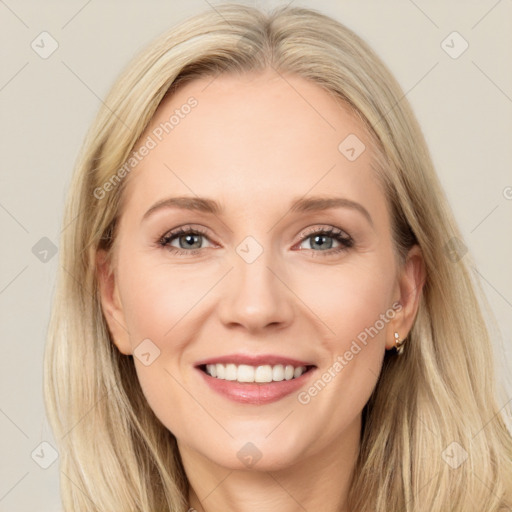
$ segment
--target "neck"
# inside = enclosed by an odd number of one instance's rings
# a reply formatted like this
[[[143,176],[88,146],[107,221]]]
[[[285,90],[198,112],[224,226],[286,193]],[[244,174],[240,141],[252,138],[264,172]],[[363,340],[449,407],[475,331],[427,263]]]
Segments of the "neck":
[[[298,461],[290,466],[274,470],[258,471],[257,466],[250,470],[244,470],[224,468],[187,447],[180,445],[180,452],[190,486],[189,499],[190,506],[198,512],[254,512],[268,512],[278,510],[282,512],[295,512],[299,510],[321,510],[325,512],[348,512],[347,499],[352,473],[357,460],[361,424],[359,419],[344,432],[342,437],[335,438],[335,442],[325,446],[319,451],[305,458],[298,457]]]

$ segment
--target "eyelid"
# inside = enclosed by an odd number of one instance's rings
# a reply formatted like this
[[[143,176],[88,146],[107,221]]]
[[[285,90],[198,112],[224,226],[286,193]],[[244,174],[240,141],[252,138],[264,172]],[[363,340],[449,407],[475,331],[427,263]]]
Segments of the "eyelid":
[[[162,239],[166,237],[173,236],[180,233],[184,232],[188,233],[189,232],[196,232],[206,236],[208,232],[207,228],[200,225],[190,224],[184,224],[168,230],[160,237]]]
[[[300,240],[313,234],[325,232],[334,233],[342,235],[346,235],[346,239],[351,238],[348,232],[340,228],[330,225],[316,224],[303,229],[299,234]]]

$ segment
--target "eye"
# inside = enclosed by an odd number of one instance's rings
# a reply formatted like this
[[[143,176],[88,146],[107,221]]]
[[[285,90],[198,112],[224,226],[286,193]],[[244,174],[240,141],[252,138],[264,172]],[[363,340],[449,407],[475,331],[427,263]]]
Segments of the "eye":
[[[158,240],[159,245],[168,249],[172,253],[180,255],[191,255],[195,254],[204,248],[203,245],[204,240],[208,240],[205,231],[199,228],[193,228],[185,226],[168,232]]]
[[[307,249],[325,256],[330,256],[347,250],[354,246],[354,240],[345,232],[337,228],[331,226],[326,228],[314,228],[309,230],[302,234],[302,240],[301,245],[307,242],[310,247],[302,247],[301,250]],[[187,256],[194,255],[206,248],[203,244],[207,240],[206,231],[200,228],[187,226],[184,226],[166,233],[158,240],[158,244],[174,254]],[[210,247],[214,245],[209,242]]]
[[[354,246],[354,241],[347,233],[337,228],[330,227],[326,228],[314,228],[303,234],[303,240],[300,245],[307,242],[309,246],[302,249],[312,250],[317,253],[323,253],[322,256],[329,256],[349,249]]]

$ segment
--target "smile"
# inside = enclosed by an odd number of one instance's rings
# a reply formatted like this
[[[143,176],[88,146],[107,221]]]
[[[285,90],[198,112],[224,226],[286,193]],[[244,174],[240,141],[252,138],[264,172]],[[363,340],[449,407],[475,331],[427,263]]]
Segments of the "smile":
[[[230,381],[236,381],[240,383],[262,383],[279,382],[285,380],[292,380],[298,378],[307,371],[311,367],[305,366],[299,366],[276,364],[278,365],[263,365],[255,366],[244,364],[237,365],[235,364],[222,364],[221,363],[204,365],[202,369],[209,375],[218,379]]]
[[[233,354],[200,361],[195,366],[204,383],[217,394],[219,394],[232,401],[249,405],[262,405],[280,400],[297,392],[310,381],[317,367],[309,361],[294,359],[287,357],[267,354],[263,355]]]

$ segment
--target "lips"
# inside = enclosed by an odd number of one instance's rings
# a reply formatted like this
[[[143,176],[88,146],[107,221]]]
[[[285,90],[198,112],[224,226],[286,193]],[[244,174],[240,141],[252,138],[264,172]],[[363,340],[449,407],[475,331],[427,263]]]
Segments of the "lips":
[[[233,401],[248,404],[260,405],[279,400],[299,389],[308,381],[316,366],[307,361],[276,355],[249,355],[233,354],[199,361],[195,366],[200,372],[204,381],[211,389]]]

